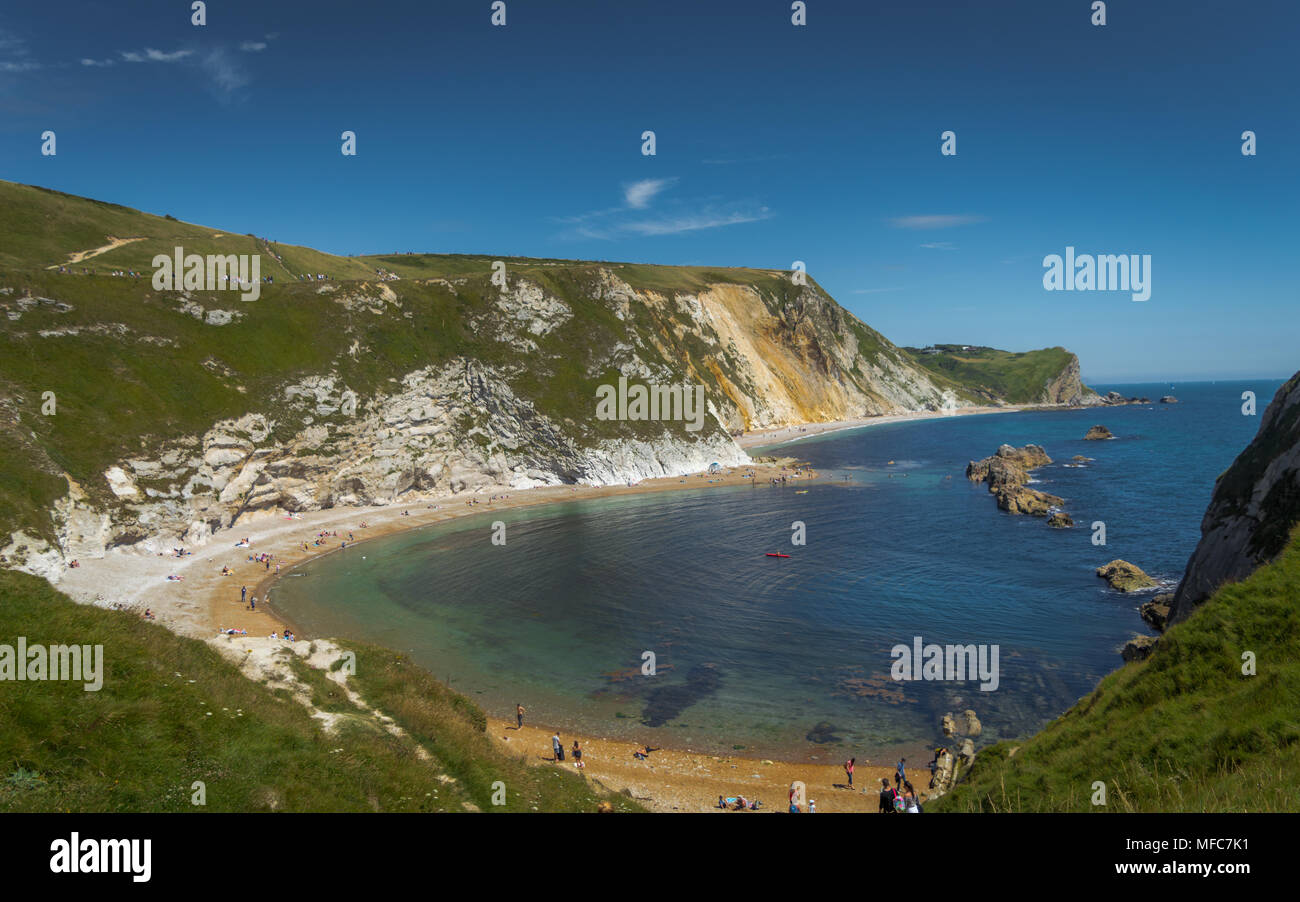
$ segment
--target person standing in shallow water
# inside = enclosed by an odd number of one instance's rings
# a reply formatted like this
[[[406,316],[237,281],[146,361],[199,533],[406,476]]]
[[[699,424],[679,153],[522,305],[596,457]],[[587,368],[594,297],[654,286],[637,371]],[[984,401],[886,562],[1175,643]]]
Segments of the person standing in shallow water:
[[[517,703],[516,707],[517,729],[521,729],[524,721],[525,709],[521,704]]]

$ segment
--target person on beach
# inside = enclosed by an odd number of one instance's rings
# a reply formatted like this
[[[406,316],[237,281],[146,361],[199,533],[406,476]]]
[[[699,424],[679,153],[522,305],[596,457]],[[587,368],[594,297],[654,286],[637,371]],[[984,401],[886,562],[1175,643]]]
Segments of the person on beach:
[[[896,794],[894,789],[889,786],[889,782],[887,778],[881,778],[882,788],[879,795],[879,813],[895,813],[894,799]]]
[[[250,611],[255,611],[256,607],[257,597],[253,596],[250,603],[249,608]]]
[[[900,787],[906,781],[905,766],[905,758],[900,758],[899,762],[896,765],[895,781],[896,787]]]
[[[564,751],[563,746],[557,731],[552,738],[553,751],[555,761],[559,762],[564,760]]]
[[[847,776],[849,790],[853,788],[853,780],[856,757],[851,757],[843,766]]]
[[[904,813],[920,813],[920,807],[916,791],[910,782],[905,782],[904,788],[905,790],[903,798],[903,809]]]
[[[521,704],[517,703],[516,707],[517,729],[521,729],[524,721],[525,709]]]
[[[585,766],[582,760],[582,749],[579,741],[575,739],[572,748],[572,753],[576,768],[584,768]]]
[[[241,589],[241,603],[245,602],[247,598],[247,586],[242,586]]]

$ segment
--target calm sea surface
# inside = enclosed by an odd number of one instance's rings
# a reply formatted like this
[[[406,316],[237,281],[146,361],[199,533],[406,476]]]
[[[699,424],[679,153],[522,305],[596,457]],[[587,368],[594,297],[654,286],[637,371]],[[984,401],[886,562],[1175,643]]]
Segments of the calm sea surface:
[[[1260,418],[1241,415],[1242,391],[1255,391],[1261,414],[1281,381],[1096,386],[1130,395],[1175,394],[1181,402],[1092,410],[971,416],[877,426],[788,443],[779,452],[810,460],[824,478],[809,486],[718,488],[576,502],[472,517],[363,544],[292,572],[274,589],[273,603],[310,636],[340,635],[402,650],[498,717],[512,717],[516,700],[528,707],[533,722],[676,747],[806,759],[918,749],[939,737],[944,712],[976,709],[988,740],[1029,733],[1067,708],[1121,662],[1117,650],[1133,634],[1148,632],[1136,612],[1142,598],[1112,594],[1092,571],[1113,558],[1128,559],[1162,581],[1176,582],[1196,541],[1215,479],[1254,436]],[[1041,489],[1063,497],[1077,528],[1054,531],[1040,519],[1002,514],[985,488],[964,479],[964,466],[1005,444],[1042,443],[1055,462],[1034,474]],[[975,682],[891,680],[892,646],[924,642],[999,646],[999,688],[983,693]],[[1106,424],[1117,440],[1085,443],[1082,436],[1093,423]],[[506,522],[507,545],[492,545],[491,522]],[[806,524],[807,545],[791,545],[793,522]],[[1105,522],[1106,547],[1092,545],[1093,522]],[[641,675],[644,651],[656,656],[657,675]],[[1094,459],[1083,466],[1067,466],[1078,453]],[[789,552],[790,559],[767,558],[766,551]]]

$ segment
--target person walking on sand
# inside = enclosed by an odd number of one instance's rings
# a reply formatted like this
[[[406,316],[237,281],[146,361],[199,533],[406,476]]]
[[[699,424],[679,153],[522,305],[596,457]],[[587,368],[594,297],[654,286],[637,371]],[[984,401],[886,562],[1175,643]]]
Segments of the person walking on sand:
[[[896,765],[895,782],[896,788],[900,787],[906,781],[905,766],[905,758],[901,758]]]
[[[241,590],[241,603],[245,602],[247,598],[247,587],[242,585]]]
[[[575,767],[580,769],[585,767],[585,766],[582,760],[582,749],[579,741],[575,739],[572,748],[572,753],[575,763]]]
[[[517,703],[516,707],[517,729],[521,729],[524,721],[525,709],[521,704]]]
[[[552,739],[553,750],[555,761],[559,762],[564,760],[564,750],[557,730]]]
[[[843,766],[847,776],[849,790],[852,790],[853,786],[853,780],[856,757],[851,757]]]

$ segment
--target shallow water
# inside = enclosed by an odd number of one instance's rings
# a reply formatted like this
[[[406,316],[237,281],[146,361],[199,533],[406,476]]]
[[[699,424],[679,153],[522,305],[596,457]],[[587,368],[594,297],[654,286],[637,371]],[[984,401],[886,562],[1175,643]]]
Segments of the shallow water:
[[[528,707],[530,721],[663,745],[803,759],[851,750],[866,755],[919,747],[938,738],[942,713],[974,708],[989,740],[1031,732],[1067,708],[1120,662],[1117,649],[1133,634],[1147,632],[1136,611],[1142,598],[1111,594],[1092,571],[1112,558],[1125,558],[1169,583],[1180,578],[1217,476],[1256,433],[1259,418],[1241,415],[1241,391],[1256,391],[1261,414],[1281,380],[1101,387],[1154,398],[1173,392],[1182,402],[1086,411],[1014,413],[898,423],[804,439],[781,448],[813,462],[824,478],[809,486],[719,488],[592,500],[476,516],[373,541],[301,568],[276,586],[272,601],[308,635],[343,635],[401,649],[501,718],[512,717],[516,700]],[[1042,443],[1055,462],[1035,473],[1039,488],[1064,497],[1076,529],[1050,530],[1043,520],[1002,514],[985,488],[964,479],[965,463],[991,454],[1003,443]],[[893,681],[891,647],[926,642],[999,646],[998,689],[984,692],[974,681]],[[1094,422],[1108,425],[1117,440],[1085,443],[1081,437]],[[506,522],[507,545],[492,545],[491,522]],[[807,545],[791,546],[792,522],[806,523]],[[1106,523],[1106,546],[1092,544],[1094,520]],[[643,652],[656,655],[657,675],[642,675]],[[767,550],[791,553],[790,559],[766,558]],[[1078,453],[1095,460],[1067,468]]]

